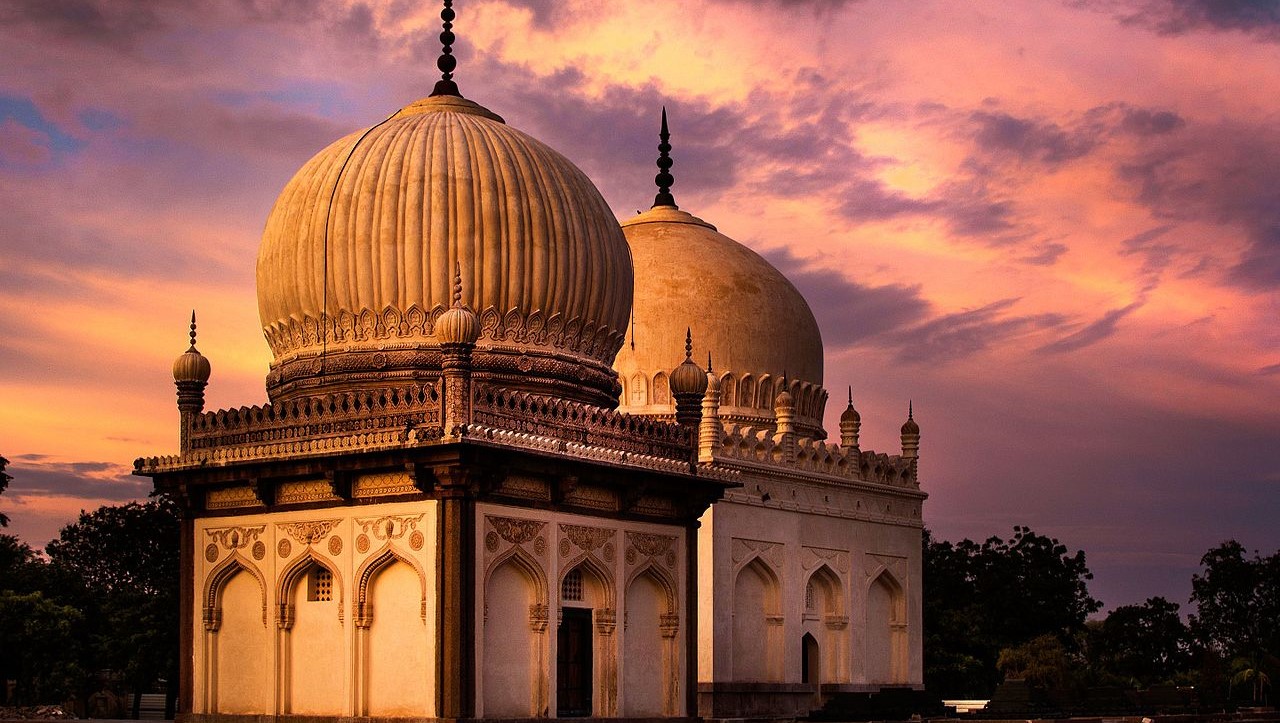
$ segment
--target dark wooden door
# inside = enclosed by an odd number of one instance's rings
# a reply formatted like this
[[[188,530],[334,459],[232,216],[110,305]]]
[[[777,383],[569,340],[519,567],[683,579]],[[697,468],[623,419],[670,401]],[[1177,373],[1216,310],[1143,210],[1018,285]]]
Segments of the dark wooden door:
[[[592,648],[591,611],[587,609],[564,608],[558,632],[557,677],[557,712],[559,717],[588,716],[592,714]]]

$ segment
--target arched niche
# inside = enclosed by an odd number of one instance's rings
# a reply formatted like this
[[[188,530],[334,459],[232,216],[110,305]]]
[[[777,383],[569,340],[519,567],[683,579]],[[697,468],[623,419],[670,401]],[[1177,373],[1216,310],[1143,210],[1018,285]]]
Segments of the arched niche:
[[[781,680],[782,670],[781,634],[783,618],[781,608],[780,582],[778,576],[764,560],[756,556],[740,567],[736,574],[733,591],[732,667],[734,680],[748,682],[768,682]]]
[[[888,569],[882,569],[872,577],[866,593],[865,663],[866,679],[868,683],[890,684],[905,683],[907,675],[907,643],[906,598],[901,584]]]
[[[669,572],[651,562],[632,573],[626,584],[624,600],[625,620],[623,635],[623,696],[622,715],[629,717],[655,717],[680,715],[679,694],[680,662],[678,640],[680,625],[679,602],[676,584]]]
[[[482,716],[487,717],[528,717],[541,715],[548,705],[546,665],[546,639],[549,616],[546,576],[540,564],[521,548],[517,546],[491,563],[485,574],[482,625],[483,646],[482,697]]]
[[[820,651],[820,660],[817,669],[820,683],[846,682],[849,678],[848,653],[848,616],[843,583],[839,575],[829,565],[821,564],[809,575],[805,587],[805,632],[813,637]]]
[[[267,589],[265,577],[252,563],[235,553],[211,571],[206,580],[204,603],[205,702],[209,712],[231,714],[267,714],[272,706],[270,683],[271,639],[266,625]]]
[[[426,570],[416,558],[397,549],[389,543],[371,556],[357,569],[355,589],[355,618],[359,664],[358,715],[398,717],[431,717],[435,711],[435,635],[429,617]]]
[[[291,563],[280,577],[276,596],[280,659],[278,667],[280,676],[282,713],[297,715],[324,715],[345,709],[345,677],[346,661],[343,613],[345,584],[336,565],[331,560],[309,548],[306,553]]]

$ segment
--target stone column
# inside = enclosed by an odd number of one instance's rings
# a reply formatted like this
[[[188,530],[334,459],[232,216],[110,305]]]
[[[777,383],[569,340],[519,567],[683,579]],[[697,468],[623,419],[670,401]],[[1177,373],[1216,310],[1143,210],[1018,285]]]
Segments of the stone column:
[[[698,462],[712,462],[722,445],[724,431],[718,415],[718,410],[720,402],[720,382],[711,369],[709,364],[707,374],[708,384],[702,403],[702,416],[699,428],[698,449]]]
[[[475,609],[475,503],[472,486],[472,470],[460,463],[434,468],[438,506],[436,573],[437,595],[437,717],[442,718],[470,718],[475,716]]]
[[[787,383],[784,376],[782,382],[782,389],[775,398],[776,433],[775,438],[780,448],[783,461],[790,463],[795,460],[796,437],[795,420],[796,415],[793,397],[786,388]]]

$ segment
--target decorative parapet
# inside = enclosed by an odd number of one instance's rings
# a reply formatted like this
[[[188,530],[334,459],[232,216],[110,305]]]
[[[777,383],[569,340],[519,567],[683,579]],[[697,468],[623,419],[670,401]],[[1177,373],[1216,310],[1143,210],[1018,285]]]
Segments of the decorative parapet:
[[[786,459],[780,437],[767,430],[730,425],[725,431],[721,446],[715,456],[717,461],[740,461],[766,465],[788,470],[817,473],[846,479],[852,482],[868,482],[919,490],[919,483],[914,474],[910,459],[895,455],[849,449],[804,437],[796,441],[793,462]]]
[[[223,465],[256,460],[328,455],[337,452],[384,450],[436,443],[442,439],[440,398],[436,385],[427,385],[301,398],[274,404],[204,413],[193,420],[190,450],[181,455],[141,458],[135,462],[135,472],[149,475],[194,466]],[[481,385],[474,388],[472,422],[459,428],[460,435],[468,439],[591,460],[673,472],[689,472],[692,461],[694,440],[690,431],[674,424],[624,414],[582,403]]]
[[[645,458],[670,461],[688,467],[692,460],[694,441],[692,431],[678,425],[625,414],[587,404],[483,385],[477,387],[474,398],[471,430],[485,428],[497,431],[513,432],[564,442],[564,449],[575,449],[587,454],[589,449],[612,456],[623,454],[629,458]]]

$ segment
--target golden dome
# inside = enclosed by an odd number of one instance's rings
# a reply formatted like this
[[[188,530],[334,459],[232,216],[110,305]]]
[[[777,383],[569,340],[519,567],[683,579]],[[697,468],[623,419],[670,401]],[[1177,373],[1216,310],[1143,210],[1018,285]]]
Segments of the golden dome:
[[[441,368],[436,323],[450,306],[455,265],[460,269],[464,304],[477,314],[480,326],[474,358],[474,372],[561,396],[610,406],[619,386],[610,365],[622,340],[632,296],[632,269],[625,241],[614,216],[588,177],[558,152],[504,123],[500,117],[467,99],[444,95],[418,100],[379,125],[340,139],[313,157],[283,189],[268,219],[259,253],[257,283],[260,317],[275,359],[266,383],[271,396],[278,399],[318,388],[348,388],[434,376]]]
[[[189,336],[190,340],[189,348],[175,359],[172,370],[175,383],[189,383],[206,384],[211,376],[211,363],[196,349],[196,319],[194,309],[191,316]]]
[[[681,347],[686,326],[691,326],[694,337],[713,354],[721,384],[720,416],[725,422],[772,429],[775,425],[773,406],[783,374],[796,404],[796,430],[805,436],[826,437],[820,425],[827,394],[822,388],[823,348],[818,324],[802,295],[776,268],[750,249],[720,233],[712,225],[671,205],[659,205],[622,223],[637,270],[632,326],[614,364],[624,386],[620,409],[637,414],[665,416],[673,413],[669,372],[685,351]]]

